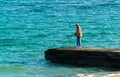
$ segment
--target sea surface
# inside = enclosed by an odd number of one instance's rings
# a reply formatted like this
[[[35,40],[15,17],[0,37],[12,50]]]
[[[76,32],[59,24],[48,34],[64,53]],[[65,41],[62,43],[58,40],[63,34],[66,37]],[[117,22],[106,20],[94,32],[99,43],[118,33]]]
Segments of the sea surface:
[[[45,60],[44,55],[44,53],[47,49],[52,48],[71,46],[76,46],[76,37],[74,36],[75,28],[75,24],[78,23],[82,26],[83,34],[82,43],[84,47],[92,47],[113,48],[120,48],[120,0],[0,0],[0,77],[100,77],[108,74],[112,74],[120,71],[113,71],[113,69],[104,67],[82,66],[78,66],[80,67],[70,65],[58,64],[51,63],[50,61]]]

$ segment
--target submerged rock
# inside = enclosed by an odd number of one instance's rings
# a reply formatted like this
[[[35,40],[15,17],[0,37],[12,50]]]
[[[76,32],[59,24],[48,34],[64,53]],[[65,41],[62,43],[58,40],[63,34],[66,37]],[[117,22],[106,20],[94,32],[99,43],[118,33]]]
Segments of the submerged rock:
[[[116,67],[120,67],[120,48],[91,48],[83,47],[85,48],[73,47],[64,47],[62,48],[57,48],[49,49],[46,51],[45,52],[45,58],[46,60],[50,60],[51,62],[60,63],[72,64],[77,65],[86,65],[103,66]]]

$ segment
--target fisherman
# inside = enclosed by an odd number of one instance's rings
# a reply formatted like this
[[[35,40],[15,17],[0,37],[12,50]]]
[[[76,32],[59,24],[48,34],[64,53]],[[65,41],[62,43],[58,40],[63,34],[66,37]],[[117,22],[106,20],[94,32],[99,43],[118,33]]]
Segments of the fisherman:
[[[76,24],[76,32],[73,34],[77,37],[76,44],[76,45],[82,48],[81,37],[82,39],[82,30],[79,24]]]

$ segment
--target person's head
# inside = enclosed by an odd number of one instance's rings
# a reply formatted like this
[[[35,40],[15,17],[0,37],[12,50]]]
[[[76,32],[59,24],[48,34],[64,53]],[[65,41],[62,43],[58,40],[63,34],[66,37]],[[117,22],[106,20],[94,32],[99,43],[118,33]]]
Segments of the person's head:
[[[77,22],[76,27],[79,27],[79,24]]]

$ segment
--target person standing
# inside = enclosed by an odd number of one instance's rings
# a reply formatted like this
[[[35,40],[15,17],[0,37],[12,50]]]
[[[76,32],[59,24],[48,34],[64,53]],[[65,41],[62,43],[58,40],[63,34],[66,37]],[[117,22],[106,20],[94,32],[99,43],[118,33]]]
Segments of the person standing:
[[[82,30],[79,24],[76,24],[76,32],[74,33],[77,38],[76,43],[76,45],[81,47],[82,49],[81,37],[82,39]]]

